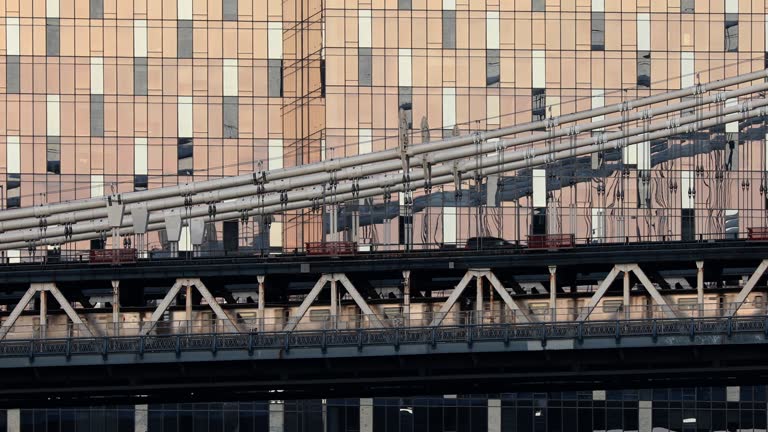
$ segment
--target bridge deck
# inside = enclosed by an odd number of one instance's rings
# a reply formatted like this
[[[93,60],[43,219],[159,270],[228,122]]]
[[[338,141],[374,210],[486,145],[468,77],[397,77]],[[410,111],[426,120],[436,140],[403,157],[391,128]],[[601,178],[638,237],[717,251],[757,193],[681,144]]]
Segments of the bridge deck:
[[[512,388],[542,389],[553,385],[578,388],[612,388],[618,386],[684,385],[691,380],[746,379],[752,382],[768,380],[768,357],[765,353],[768,316],[748,317],[535,324],[507,324],[278,333],[219,334],[0,341],[0,405],[38,404],[46,398],[55,397],[63,403],[124,402],[137,394],[159,401],[171,390],[176,398],[250,398],[275,399],[274,391],[285,393],[280,398],[307,397],[323,393],[326,397],[398,394],[430,394],[458,384],[472,394]]]

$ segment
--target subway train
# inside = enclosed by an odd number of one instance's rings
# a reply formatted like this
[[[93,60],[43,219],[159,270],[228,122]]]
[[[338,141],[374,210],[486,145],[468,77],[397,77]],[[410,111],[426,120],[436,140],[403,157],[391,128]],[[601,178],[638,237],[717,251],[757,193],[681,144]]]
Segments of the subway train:
[[[541,295],[513,297],[524,313],[512,311],[498,296],[485,296],[481,313],[474,312],[474,289],[467,289],[464,294],[442,318],[440,326],[462,326],[473,324],[544,322],[574,322],[585,310],[591,296],[589,290],[576,297],[565,294],[556,300],[555,309],[551,309],[548,295]],[[410,306],[410,314],[406,316],[402,299],[387,299],[369,305],[376,316],[376,321],[362,314],[351,298],[343,296],[338,307],[338,316],[334,319],[329,305],[316,303],[308,309],[294,331],[345,330],[383,326],[431,326],[447,296],[447,291],[440,297],[414,299]],[[662,292],[668,305],[676,310],[679,318],[725,316],[736,309],[735,301],[739,287],[705,289],[703,305],[699,305],[695,288]],[[149,321],[155,307],[127,308],[120,311],[118,324],[113,322],[113,312],[104,302],[93,309],[78,309],[78,313],[96,336],[135,336]],[[221,304],[224,310],[240,332],[280,332],[299,311],[299,303],[295,302],[288,305],[266,305],[263,319],[259,319],[257,306],[252,303]],[[605,295],[592,310],[587,319],[591,321],[665,319],[664,311],[638,286],[632,288],[629,307],[625,306],[621,295]],[[159,322],[150,330],[148,334],[207,333],[232,331],[226,322],[218,319],[206,305],[195,306],[189,313],[183,305],[170,308]],[[7,335],[5,339],[25,339],[36,337],[60,338],[85,335],[63,312],[51,310],[48,315],[46,329],[41,329],[39,311],[25,311]],[[766,292],[755,289],[735,312],[736,316],[766,315]]]

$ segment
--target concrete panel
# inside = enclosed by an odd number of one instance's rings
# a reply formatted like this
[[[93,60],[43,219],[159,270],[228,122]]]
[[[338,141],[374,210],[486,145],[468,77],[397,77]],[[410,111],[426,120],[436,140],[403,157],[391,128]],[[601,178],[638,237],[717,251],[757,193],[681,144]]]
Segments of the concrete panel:
[[[135,432],[148,432],[148,405],[135,405]]]
[[[373,432],[373,398],[360,398],[360,432]]]
[[[488,399],[488,432],[501,432],[501,401],[497,399]]]
[[[269,432],[284,432],[284,403],[281,401],[270,401],[269,408]]]
[[[639,432],[652,432],[652,401],[639,401],[638,420]]]
[[[8,409],[7,412],[7,432],[21,432],[21,426],[20,409]]]

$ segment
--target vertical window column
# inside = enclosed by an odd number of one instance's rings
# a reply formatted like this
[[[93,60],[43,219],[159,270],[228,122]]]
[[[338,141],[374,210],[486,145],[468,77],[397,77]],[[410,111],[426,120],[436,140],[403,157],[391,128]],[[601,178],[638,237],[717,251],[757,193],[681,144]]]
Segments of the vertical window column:
[[[532,54],[532,121],[540,121],[546,119],[546,61],[545,52],[540,50],[534,50]]]
[[[531,10],[534,12],[545,12],[546,7],[546,3],[545,0],[532,0],[531,3]]]
[[[604,51],[605,47],[605,16],[604,12],[591,12],[591,51]]]
[[[8,55],[6,58],[6,92],[10,94],[16,94],[20,93],[20,56],[16,55]]]
[[[500,82],[500,61],[499,22],[499,12],[488,12],[486,19],[486,85],[491,86],[498,87]]]
[[[60,50],[60,25],[59,18],[46,18],[46,56],[59,56]]]
[[[46,114],[47,118],[47,136],[60,136],[60,95],[47,95],[47,102]]]
[[[8,136],[6,147],[6,168],[7,172],[6,187],[6,208],[16,208],[21,206],[20,185],[21,187],[21,173],[20,136]]]
[[[237,59],[225,59],[223,67],[223,91],[224,95],[223,102],[223,130],[224,138],[239,138],[239,112],[238,63]]]
[[[737,52],[739,43],[739,33],[738,0],[726,0],[725,5],[725,15],[724,19],[725,29],[725,37],[724,46],[726,52]]]
[[[186,96],[181,96],[177,98],[178,134],[177,148],[178,162],[178,175],[193,175],[193,153],[194,149],[193,142],[193,112],[192,97]]]
[[[222,12],[223,20],[228,21],[238,21],[238,0],[223,0],[222,7]]]
[[[681,239],[684,241],[694,241],[696,232],[695,227],[695,177],[693,171],[687,170],[681,172],[681,179],[680,188],[682,196],[681,205]]]
[[[6,61],[6,89],[7,93],[20,93],[20,56],[19,17],[8,17],[5,19],[6,29],[6,50],[7,54]]]
[[[144,137],[138,137],[134,139],[134,191],[139,191],[148,189],[148,139]]]
[[[443,88],[442,126],[444,138],[452,136],[453,130],[456,123],[456,88]]]
[[[398,0],[398,9],[403,10],[408,10],[412,9],[412,0]]]
[[[413,91],[412,87],[401,86],[398,90],[398,108],[404,110],[405,112],[407,124],[409,129],[413,129],[413,95]]]
[[[59,1],[61,0],[46,0],[46,17],[49,18],[59,18]]]
[[[90,75],[91,73],[90,118],[90,132],[91,136],[100,137],[104,136],[104,102],[103,89],[104,71],[103,58],[97,58],[95,57],[91,59]]]
[[[146,96],[148,93],[148,64],[147,57],[148,53],[147,30],[147,24],[146,20],[135,20],[134,23],[134,78],[134,95],[141,96]]]
[[[5,17],[6,31],[6,49],[7,55],[18,56],[20,55],[19,17]]]
[[[104,7],[104,0],[90,0],[89,9],[89,15],[91,19],[103,19]]]
[[[268,25],[268,97],[283,97],[283,37],[282,33],[283,31],[281,22],[270,22]]]
[[[605,13],[604,0],[592,0],[591,5],[591,49],[594,51],[603,51],[605,47]]]
[[[359,86],[372,86],[372,53],[371,10],[360,10],[358,13],[358,80]]]
[[[694,52],[681,52],[680,68],[681,80],[681,88],[685,88],[694,86],[695,81],[695,73]]]
[[[547,193],[546,180],[546,169],[534,169],[532,172],[532,195],[533,199],[532,234],[547,234],[546,226]]]
[[[193,58],[193,25],[191,20],[177,20],[177,58]]]
[[[486,86],[494,88],[500,88],[500,24],[498,11],[488,11],[486,15]],[[489,90],[486,96],[486,108],[487,120],[489,125],[496,125],[500,124],[500,98],[497,90]]]
[[[412,53],[411,49],[399,49],[398,54],[398,83],[399,87],[398,92],[398,108],[402,108],[406,111],[407,121],[410,129],[412,127],[413,122],[412,115],[412,98],[413,94],[412,83]]]
[[[193,26],[192,21],[193,17],[192,10],[192,6],[193,0],[177,0],[177,58],[193,58]]]
[[[193,0],[177,0],[177,20],[192,20],[193,10]]]
[[[372,152],[372,129],[359,129],[358,134],[358,154],[367,154]]]
[[[90,195],[93,199],[93,197],[100,197],[104,195],[104,176],[101,174],[91,174],[91,186],[90,191],[91,191]]]
[[[443,49],[456,49],[456,0],[443,0],[442,25],[442,45]]]
[[[268,170],[282,169],[284,161],[283,143],[283,139],[269,139],[268,146]]]
[[[738,170],[738,156],[740,140],[739,139],[739,121],[734,121],[732,122],[726,123],[725,127],[726,149],[725,169],[729,171]],[[738,100],[735,98],[727,99],[725,104],[726,108],[732,108],[738,106]]]
[[[60,150],[61,144],[60,136],[46,136],[46,170],[48,174],[61,174],[60,162],[61,158],[61,154]]]
[[[650,31],[650,17],[648,13],[637,13],[637,83],[638,87],[650,88],[651,84],[651,45],[650,40],[651,36]]]

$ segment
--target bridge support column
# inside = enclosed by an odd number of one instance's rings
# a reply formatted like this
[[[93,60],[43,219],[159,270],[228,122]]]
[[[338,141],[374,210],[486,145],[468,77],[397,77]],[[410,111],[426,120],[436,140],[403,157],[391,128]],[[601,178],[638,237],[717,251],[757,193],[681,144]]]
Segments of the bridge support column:
[[[551,321],[553,322],[557,321],[557,316],[556,293],[556,274],[557,266],[549,266],[548,268],[550,276],[549,277],[549,293],[550,299]]]
[[[737,296],[734,302],[736,307],[730,309],[726,312],[727,316],[733,316],[744,302],[765,272],[768,267],[768,259],[764,259],[749,279]]]
[[[20,409],[7,409],[7,432],[21,432],[21,424]]]
[[[258,321],[258,329],[261,333],[265,331],[265,288],[264,284],[265,280],[265,275],[257,275],[258,287],[258,315],[257,313]]]
[[[46,338],[47,330],[47,297],[45,291],[40,291],[40,309],[39,313],[40,331],[40,338]]]
[[[623,271],[623,300],[624,318],[628,320],[631,318],[631,307],[630,284],[630,280],[631,274],[627,271]]]
[[[408,326],[410,322],[410,300],[411,278],[410,280],[411,270],[405,270],[402,272],[403,276],[403,307],[404,325]]]
[[[373,398],[360,398],[360,411],[359,415],[360,419],[360,426],[359,428],[360,432],[373,432],[373,413],[374,409],[373,404]]]
[[[482,324],[483,322],[483,277],[476,277],[476,292],[475,313],[475,317],[474,324]]]
[[[502,416],[501,409],[501,400],[497,399],[488,399],[488,411],[487,415],[488,427],[488,432],[501,432],[501,420]]]
[[[136,405],[134,409],[135,427],[135,432],[148,432],[149,415],[148,410],[148,405],[144,404],[145,405]]]
[[[696,285],[697,293],[698,313],[699,317],[704,317],[704,278],[703,261],[696,261],[697,271],[697,287]]]
[[[193,304],[192,300],[192,286],[187,284],[185,295],[185,316],[187,333],[192,333],[192,308]]]
[[[330,282],[331,296],[330,303],[331,326],[334,330],[337,328],[338,318],[338,295],[337,282],[334,278]]]
[[[111,280],[112,290],[112,312],[113,334],[116,336],[120,334],[120,330],[119,326],[120,322],[120,295],[119,280]]]
[[[269,432],[284,432],[284,401],[270,401],[269,406]]]

